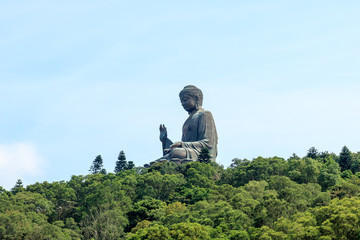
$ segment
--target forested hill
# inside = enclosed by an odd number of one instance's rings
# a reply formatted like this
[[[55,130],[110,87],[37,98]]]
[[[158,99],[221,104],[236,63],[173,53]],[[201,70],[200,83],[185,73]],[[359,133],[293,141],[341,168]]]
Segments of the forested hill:
[[[351,153],[345,146],[339,155],[323,152],[319,154],[315,148],[309,149],[307,156],[300,158],[295,155],[287,159],[277,157],[269,158],[258,157],[251,161],[244,159],[235,159],[227,169],[215,163],[195,162],[178,166],[168,162],[156,164],[149,168],[136,167],[118,168],[116,173],[97,172],[84,176],[72,176],[69,181],[35,183],[24,188],[20,180],[10,192],[0,187],[0,239],[152,239],[156,240],[183,239],[353,239],[360,239],[360,153]]]

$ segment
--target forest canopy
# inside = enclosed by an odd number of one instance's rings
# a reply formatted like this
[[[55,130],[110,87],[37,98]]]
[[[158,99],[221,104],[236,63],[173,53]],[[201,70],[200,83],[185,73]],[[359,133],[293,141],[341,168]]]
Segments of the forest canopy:
[[[360,152],[354,154],[345,146],[339,154],[324,152],[318,152],[316,148],[310,148],[306,156],[300,157],[294,154],[287,159],[276,157],[267,158],[258,157],[251,160],[234,158],[230,166],[226,168],[216,163],[206,161],[176,165],[170,162],[157,163],[148,168],[134,166],[134,161],[127,162],[123,150],[119,156],[115,166],[115,173],[108,172],[102,166],[102,157],[98,155],[91,166],[89,175],[74,175],[67,181],[35,183],[24,187],[20,178],[9,192],[0,186],[0,239],[157,239],[230,239],[358,239],[360,234]]]

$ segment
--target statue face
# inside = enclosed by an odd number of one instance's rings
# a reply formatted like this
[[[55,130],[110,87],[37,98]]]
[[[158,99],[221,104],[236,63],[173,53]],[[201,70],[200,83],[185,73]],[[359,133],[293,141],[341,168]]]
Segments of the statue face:
[[[181,101],[181,103],[183,107],[186,111],[190,113],[194,110],[196,109],[197,105],[195,99],[191,96],[187,94],[186,94],[180,99]]]

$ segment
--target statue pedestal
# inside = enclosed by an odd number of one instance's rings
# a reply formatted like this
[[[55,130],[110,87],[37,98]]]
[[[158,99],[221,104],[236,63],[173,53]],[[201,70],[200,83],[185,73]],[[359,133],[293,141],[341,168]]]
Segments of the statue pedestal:
[[[179,165],[185,163],[194,162],[193,160],[189,159],[185,159],[173,158],[169,160],[165,158],[160,158],[160,159],[150,162],[150,164],[145,164],[144,167],[147,168],[151,167],[153,164],[158,163],[165,162],[167,161],[175,163],[177,165]]]

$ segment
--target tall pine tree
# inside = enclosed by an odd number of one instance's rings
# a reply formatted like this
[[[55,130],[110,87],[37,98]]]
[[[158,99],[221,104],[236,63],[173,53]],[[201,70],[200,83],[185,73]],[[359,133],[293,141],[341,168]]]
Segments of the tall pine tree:
[[[23,190],[23,183],[21,179],[18,179],[15,185],[11,190],[12,193],[15,194],[20,191]]]
[[[313,159],[317,159],[317,158],[319,155],[318,151],[315,147],[311,147],[308,151],[306,157],[312,158]]]
[[[341,172],[342,171],[350,169],[352,161],[352,157],[351,152],[345,145],[340,152],[339,160],[339,164],[341,168]]]
[[[89,172],[90,170],[91,174],[94,174],[99,173],[106,174],[106,170],[103,167],[103,161],[101,155],[98,155],[93,162],[91,166]]]
[[[117,173],[127,169],[127,165],[128,165],[127,163],[125,154],[123,150],[121,150],[118,156],[118,161],[116,161],[115,169],[114,172]]]
[[[203,147],[198,157],[198,161],[202,162],[203,163],[210,163],[211,161],[211,156],[210,156],[208,148],[205,147],[204,149]]]

